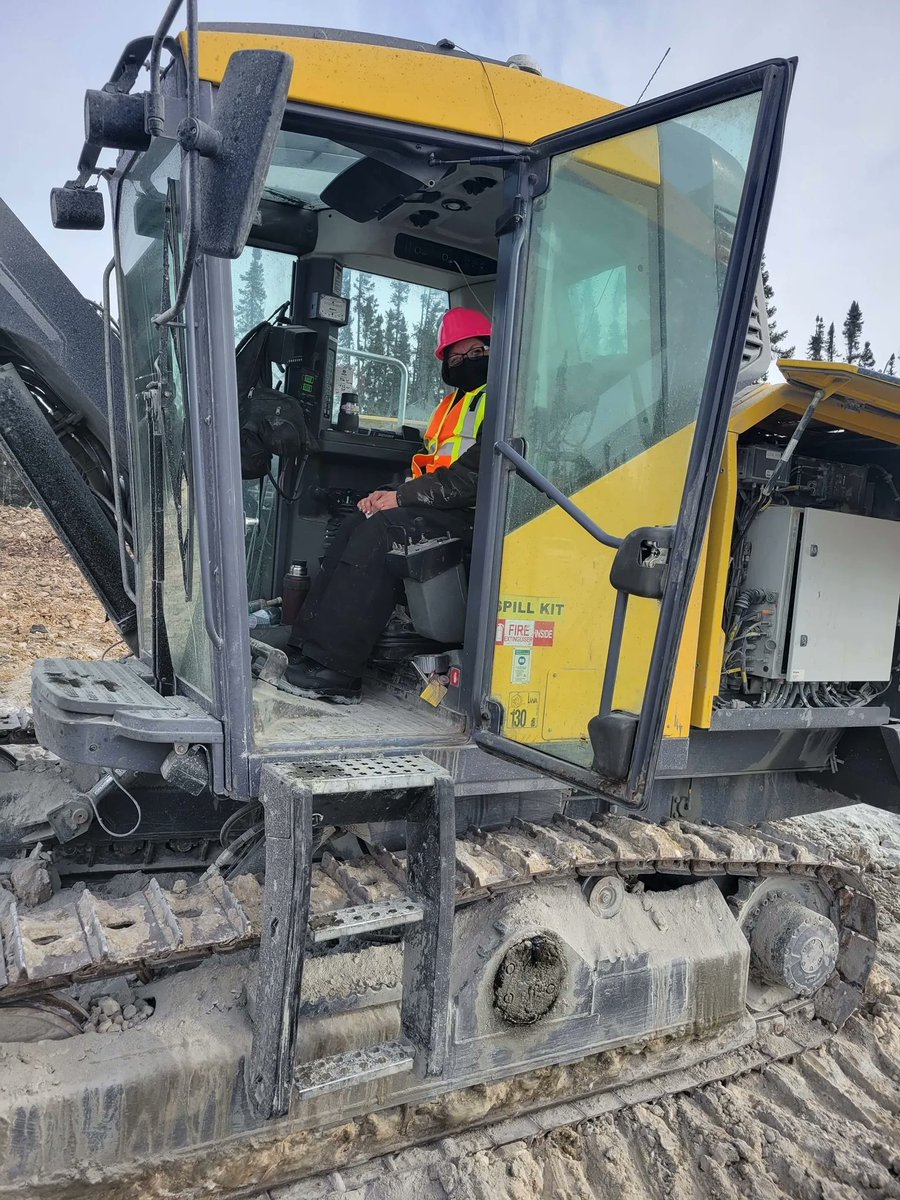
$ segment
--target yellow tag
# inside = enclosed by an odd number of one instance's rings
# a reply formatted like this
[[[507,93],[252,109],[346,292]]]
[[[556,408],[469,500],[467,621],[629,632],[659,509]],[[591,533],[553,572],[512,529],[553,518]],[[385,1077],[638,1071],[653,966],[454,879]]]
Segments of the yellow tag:
[[[447,685],[442,682],[437,677],[433,677],[420,694],[420,698],[435,707],[439,706],[447,693],[448,690]]]

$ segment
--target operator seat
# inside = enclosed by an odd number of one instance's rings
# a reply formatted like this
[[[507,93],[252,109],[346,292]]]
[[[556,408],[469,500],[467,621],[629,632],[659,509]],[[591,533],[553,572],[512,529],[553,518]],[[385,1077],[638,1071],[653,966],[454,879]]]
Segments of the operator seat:
[[[402,579],[413,628],[419,635],[446,646],[460,646],[463,641],[466,620],[468,543],[461,538],[447,536],[436,538],[426,538],[395,545],[388,553],[389,570],[397,577]]]

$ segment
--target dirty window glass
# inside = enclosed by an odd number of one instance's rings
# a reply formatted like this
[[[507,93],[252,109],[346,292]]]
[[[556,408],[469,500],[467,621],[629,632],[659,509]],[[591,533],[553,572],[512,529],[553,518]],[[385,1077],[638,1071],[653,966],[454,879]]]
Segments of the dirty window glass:
[[[123,283],[121,302],[129,386],[127,398],[131,443],[136,537],[139,551],[138,578],[139,637],[142,653],[151,656],[152,571],[153,563],[152,513],[155,500],[161,508],[162,557],[156,568],[162,579],[162,608],[174,673],[209,698],[212,694],[211,652],[203,619],[188,404],[184,334],[177,326],[160,331],[151,318],[171,305],[177,286],[181,252],[180,174],[182,152],[176,143],[159,138],[147,153],[138,156],[120,184],[117,226],[117,247]]]

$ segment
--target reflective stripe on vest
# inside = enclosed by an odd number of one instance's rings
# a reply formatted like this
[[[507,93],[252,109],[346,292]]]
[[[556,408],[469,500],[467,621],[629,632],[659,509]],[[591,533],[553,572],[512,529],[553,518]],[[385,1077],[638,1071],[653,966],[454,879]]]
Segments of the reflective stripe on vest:
[[[457,401],[455,392],[446,395],[435,411],[424,436],[427,453],[416,454],[412,461],[412,475],[416,479],[441,467],[449,466],[474,444],[483,421],[486,401],[486,390],[483,386],[473,391],[466,393]]]

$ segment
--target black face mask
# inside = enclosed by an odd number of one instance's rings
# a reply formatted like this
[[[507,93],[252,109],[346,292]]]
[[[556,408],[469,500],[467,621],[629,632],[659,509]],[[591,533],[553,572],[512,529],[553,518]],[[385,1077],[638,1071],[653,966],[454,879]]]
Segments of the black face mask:
[[[474,391],[485,384],[488,372],[489,357],[486,355],[476,359],[464,358],[461,362],[451,366],[444,360],[442,367],[442,381],[451,387],[466,392]]]

